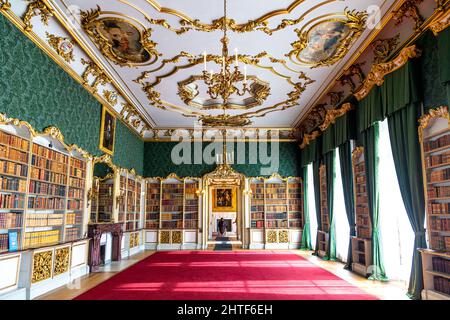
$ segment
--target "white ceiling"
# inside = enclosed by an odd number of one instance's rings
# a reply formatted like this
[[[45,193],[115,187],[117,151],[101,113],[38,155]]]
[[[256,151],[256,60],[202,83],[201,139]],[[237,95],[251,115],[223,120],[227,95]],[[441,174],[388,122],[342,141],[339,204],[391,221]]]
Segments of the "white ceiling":
[[[213,20],[223,17],[223,0],[198,0],[194,1],[172,0],[114,0],[107,1],[93,0],[51,0],[52,5],[65,16],[67,21],[74,22],[69,26],[81,38],[87,48],[93,52],[106,70],[122,88],[149,123],[158,128],[169,128],[192,127],[197,121],[197,117],[185,117],[193,112],[204,114],[217,114],[219,111],[200,111],[185,104],[177,94],[178,88],[177,83],[194,75],[201,75],[203,68],[203,63],[176,71],[171,76],[165,76],[176,68],[188,64],[187,58],[180,58],[178,62],[162,65],[163,59],[171,59],[183,51],[199,57],[205,50],[210,54],[220,55],[222,31],[207,32],[191,30],[179,35],[165,27],[150,23],[145,19],[163,19],[174,29],[181,29],[181,17],[175,13],[182,13],[183,20],[198,20],[204,24],[211,24]],[[315,82],[307,85],[297,105],[287,109],[270,113],[262,117],[251,117],[251,127],[289,128],[295,126],[306,111],[316,103],[321,94],[334,80],[343,67],[365,41],[369,41],[374,30],[367,28],[352,46],[344,58],[333,65],[311,69],[309,66],[293,64],[285,55],[292,50],[291,43],[299,39],[294,29],[299,29],[315,20],[326,15],[343,13],[345,9],[365,12],[371,4],[379,6],[383,17],[390,9],[395,0],[344,0],[330,0],[326,1],[310,0],[281,0],[277,1],[265,0],[228,0],[228,17],[240,24],[260,18],[268,13],[278,11],[268,21],[268,28],[274,28],[281,24],[284,19],[296,19],[305,14],[303,21],[275,32],[271,35],[257,30],[250,32],[240,33],[229,31],[229,47],[232,55],[234,48],[238,48],[240,54],[256,55],[264,51],[273,58],[287,60],[286,65],[270,62],[268,58],[261,58],[260,67],[247,65],[247,73],[271,84],[271,94],[262,105],[250,110],[257,111],[286,100],[288,93],[293,91],[292,83],[298,82],[299,73],[303,72]],[[82,28],[79,15],[72,17],[71,13],[95,9],[98,5],[104,13],[101,17],[120,17],[153,30],[151,40],[157,43],[156,49],[161,55],[153,65],[133,67],[118,65],[102,55],[100,51]],[[166,104],[166,111],[153,106],[148,99],[140,84],[134,82],[143,72],[160,69],[149,73],[145,81],[151,83],[160,77],[160,81],[154,88]],[[209,61],[208,68],[218,71],[220,66]],[[248,111],[234,110],[229,114],[241,114]]]

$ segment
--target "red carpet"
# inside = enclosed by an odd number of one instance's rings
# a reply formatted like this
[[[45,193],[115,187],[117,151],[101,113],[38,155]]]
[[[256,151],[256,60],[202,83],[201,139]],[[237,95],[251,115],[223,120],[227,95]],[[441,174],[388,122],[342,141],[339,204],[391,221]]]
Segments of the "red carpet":
[[[323,269],[316,266],[305,259],[294,254],[286,252],[262,252],[246,251],[224,252],[198,251],[173,251],[171,252],[158,252],[141,261],[81,295],[75,298],[82,300],[204,300],[303,300],[307,299],[346,300],[372,300],[376,298]]]

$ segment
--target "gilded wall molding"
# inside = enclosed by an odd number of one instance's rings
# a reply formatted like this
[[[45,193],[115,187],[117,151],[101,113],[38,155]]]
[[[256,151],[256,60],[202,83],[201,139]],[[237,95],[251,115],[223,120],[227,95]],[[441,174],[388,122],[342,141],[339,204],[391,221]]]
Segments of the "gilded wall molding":
[[[48,24],[49,18],[53,16],[53,10],[48,6],[47,6],[45,2],[41,0],[36,0],[31,2],[30,2],[27,7],[26,11],[23,17],[23,22],[25,26],[24,29],[26,31],[31,31],[33,27],[31,23],[31,19],[36,16],[39,15],[43,24],[47,26]]]
[[[363,84],[362,88],[357,92],[353,94],[359,101],[366,97],[375,85],[380,86],[384,83],[384,77],[389,74],[397,70],[406,64],[410,60],[408,59],[416,58],[421,56],[421,50],[415,45],[408,47],[404,48],[396,58],[389,62],[377,64],[373,65]]]
[[[7,11],[11,9],[11,5],[9,1],[7,0],[0,0],[0,11]]]
[[[423,140],[423,131],[428,127],[430,123],[433,119],[442,118],[446,119],[448,123],[449,127],[450,125],[450,117],[449,113],[448,108],[447,106],[440,106],[440,107],[433,109],[429,110],[428,114],[421,116],[419,120],[418,119],[419,125],[418,130],[419,140],[422,144]]]
[[[446,9],[442,8],[441,10],[444,11],[443,15],[437,18],[437,19],[430,23],[429,27],[432,32],[436,36],[441,32],[450,26],[450,12],[449,7]]]
[[[318,130],[316,130],[309,134],[304,134],[303,138],[302,143],[300,146],[301,149],[303,149],[310,144],[310,142],[314,140],[319,136],[320,136],[321,132]]]
[[[349,111],[353,109],[353,106],[349,103],[345,103],[338,109],[328,109],[326,113],[324,122],[319,126],[319,127],[321,131],[325,131],[330,125],[335,123],[336,119],[344,115]]]
[[[109,90],[104,90],[103,93],[104,98],[113,106],[117,104],[118,100],[118,96],[117,93]]]

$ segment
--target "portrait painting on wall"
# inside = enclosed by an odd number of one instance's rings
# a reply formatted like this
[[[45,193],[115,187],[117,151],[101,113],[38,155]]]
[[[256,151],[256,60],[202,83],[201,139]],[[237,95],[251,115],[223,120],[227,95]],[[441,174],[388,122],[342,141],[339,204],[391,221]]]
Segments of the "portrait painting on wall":
[[[213,211],[230,212],[235,212],[236,210],[236,189],[234,188],[215,188],[217,189],[213,189]]]
[[[108,107],[103,106],[102,109],[101,123],[100,140],[99,149],[104,152],[108,154],[113,155],[114,151],[115,136],[116,120],[115,116],[106,108]]]
[[[327,60],[335,54],[343,40],[349,36],[351,32],[350,28],[342,21],[325,21],[311,28],[308,33],[307,38],[307,46],[299,53],[299,60],[305,63],[312,64]]]
[[[147,50],[141,45],[141,32],[132,24],[122,19],[114,18],[103,18],[98,21],[97,26],[97,33],[110,43],[112,54],[124,61],[139,64],[144,63],[150,60],[151,56]]]

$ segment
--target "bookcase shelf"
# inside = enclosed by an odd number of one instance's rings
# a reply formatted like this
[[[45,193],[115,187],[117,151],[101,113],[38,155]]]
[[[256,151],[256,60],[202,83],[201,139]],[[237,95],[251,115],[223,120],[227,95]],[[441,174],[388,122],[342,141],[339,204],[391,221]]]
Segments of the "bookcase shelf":
[[[141,209],[142,183],[142,178],[138,176],[132,170],[131,172],[125,169],[120,169],[120,194],[118,206],[119,206],[118,221],[119,222],[124,224],[124,231],[129,232],[135,231],[140,229],[141,222],[142,218]]]
[[[319,256],[324,257],[328,249],[329,241],[329,234],[330,224],[328,207],[327,198],[327,184],[326,167],[323,163],[319,168],[319,179],[320,201],[320,205],[321,227],[318,233],[318,252]]]
[[[356,237],[352,237],[352,270],[364,276],[370,276],[370,267],[372,264],[372,251],[371,247],[372,231],[368,201],[366,178],[366,171],[363,147],[356,147],[352,153],[352,161],[354,185],[355,203],[355,213]]]
[[[183,229],[183,219],[184,197],[184,185],[182,181],[172,182],[168,182],[162,181],[161,205],[160,226],[161,229]]]
[[[155,230],[159,229],[160,208],[161,202],[161,182],[157,179],[153,180],[146,180],[146,195],[145,200],[146,198],[145,215],[145,229],[155,229]]]
[[[199,186],[199,180],[185,180],[184,187],[184,202],[183,229],[198,229],[199,213],[199,198],[198,194]]]
[[[251,216],[250,227],[256,229],[264,229],[265,213],[264,180],[262,179],[252,179],[250,183],[250,187],[252,192],[250,202],[250,214]]]
[[[287,185],[288,191],[288,211],[289,217],[288,215],[289,227],[291,229],[299,229],[303,228],[304,223],[303,208],[303,190],[302,186],[301,179],[297,178],[288,179]]]

